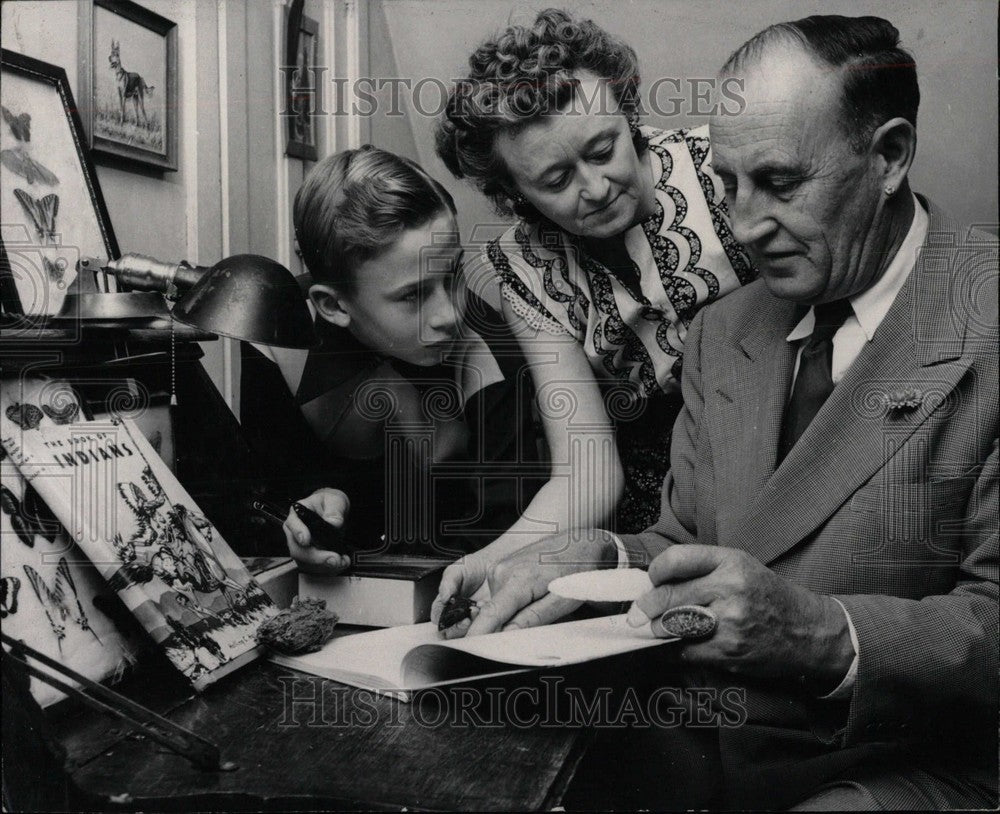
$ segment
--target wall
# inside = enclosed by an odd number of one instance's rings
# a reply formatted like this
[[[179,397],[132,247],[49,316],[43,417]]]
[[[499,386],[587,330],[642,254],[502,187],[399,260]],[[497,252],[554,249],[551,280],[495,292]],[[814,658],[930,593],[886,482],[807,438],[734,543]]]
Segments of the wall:
[[[97,173],[116,235],[123,252],[138,251],[164,259],[197,259],[198,245],[191,243],[192,234],[189,230],[188,206],[191,199],[196,198],[197,168],[191,164],[189,150],[198,123],[192,120],[190,107],[182,103],[178,118],[181,158],[179,171],[152,177],[98,164]],[[13,1],[2,4],[2,46],[60,66],[66,70],[74,96],[78,96],[77,49],[78,31],[78,3],[73,0],[53,0],[49,2]],[[165,0],[144,5],[176,22],[179,29],[179,94],[182,101],[193,94],[191,71],[187,69],[196,54],[192,40],[196,25],[194,3],[189,0]]]
[[[96,170],[122,252],[140,252],[165,260],[182,260],[209,265],[230,254],[249,252],[273,257],[299,273],[302,267],[293,251],[290,203],[310,162],[284,156],[284,127],[277,113],[283,91],[277,66],[283,63],[286,0],[145,0],[141,4],[178,24],[179,170],[150,176],[99,163]],[[71,88],[77,96],[78,14],[82,0],[4,0],[2,7],[2,45],[7,48],[62,66],[67,72]],[[362,48],[331,48],[334,36],[361,38],[365,29],[350,25],[356,16],[345,0],[306,0],[305,13],[320,22],[320,47],[329,50],[320,59],[342,75],[351,69],[345,56]],[[205,344],[203,364],[236,414],[239,406],[239,352],[234,342],[225,339]],[[320,121],[321,154],[360,136],[347,120]]]
[[[287,0],[142,0],[144,5],[179,24],[180,171],[152,178],[103,164],[96,168],[122,250],[209,264],[230,253],[251,252],[272,256],[299,274],[303,269],[293,250],[291,203],[310,163],[283,156],[284,131],[277,115],[281,91],[279,71]],[[710,77],[734,47],[768,23],[813,13],[879,13],[893,20],[918,62],[923,93],[919,153],[913,172],[914,187],[963,218],[988,223],[997,222],[997,169],[996,4],[988,0],[900,0],[870,4],[847,0],[758,0],[741,4],[722,0],[636,0],[612,3],[592,0],[564,0],[563,6],[590,17],[633,45],[639,54],[646,88],[660,77]],[[530,22],[542,4],[513,3],[509,0],[307,0],[304,12],[319,22],[323,64],[331,67],[324,87],[333,91],[332,78],[382,77],[426,80],[424,106],[431,115],[440,109],[439,86],[464,74],[468,54],[483,37],[512,21]],[[328,115],[320,122],[321,154],[368,141],[419,160],[456,195],[464,238],[473,242],[495,236],[504,226],[475,189],[452,178],[433,152],[434,116],[420,114],[402,93],[398,115],[389,115],[389,90],[377,95],[378,112],[369,116]],[[77,0],[4,0],[1,7],[3,46],[65,67],[74,92],[77,84]],[[239,361],[232,342],[206,343],[204,364],[233,408],[239,410]],[[698,123],[694,116],[650,117],[652,125],[675,127]],[[325,109],[345,111],[352,99],[336,99],[331,91]],[[275,352],[286,365],[295,355]]]
[[[662,77],[710,77],[737,45],[771,23],[816,13],[875,14],[889,18],[900,30],[904,44],[916,56],[922,92],[918,156],[912,175],[913,187],[966,221],[997,223],[997,5],[991,0],[902,0],[874,2],[851,0],[756,0],[740,3],[723,0],[640,0],[613,3],[590,0],[553,0],[552,4],[589,17],[633,46],[639,55],[644,88]],[[372,0],[370,16],[380,22],[371,26],[371,52],[390,52],[399,77],[434,77],[447,81],[465,74],[468,54],[485,37],[512,22],[531,23],[537,10],[551,4],[493,0]],[[433,120],[409,109],[406,117],[417,153],[410,154],[450,188],[459,204],[463,236],[470,238],[476,225],[487,224],[477,232],[486,238],[500,230],[490,207],[474,189],[453,179],[433,151]],[[372,142],[405,148],[398,121],[372,118]],[[699,123],[698,118],[686,114],[670,117],[649,117],[648,122],[657,126],[678,127]],[[373,38],[384,29],[385,39]]]

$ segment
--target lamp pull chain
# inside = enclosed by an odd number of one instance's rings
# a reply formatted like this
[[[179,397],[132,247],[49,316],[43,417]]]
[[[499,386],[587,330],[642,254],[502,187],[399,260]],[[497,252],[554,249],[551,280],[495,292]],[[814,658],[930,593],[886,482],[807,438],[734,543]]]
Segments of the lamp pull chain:
[[[176,386],[176,347],[175,322],[173,314],[171,310],[170,319],[170,407],[177,407]]]

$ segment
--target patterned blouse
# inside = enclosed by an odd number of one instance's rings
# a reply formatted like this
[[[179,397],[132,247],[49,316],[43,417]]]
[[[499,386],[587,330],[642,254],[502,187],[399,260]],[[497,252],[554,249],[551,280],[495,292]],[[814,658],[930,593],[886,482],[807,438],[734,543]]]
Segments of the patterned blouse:
[[[633,265],[632,275],[615,274],[586,250],[587,240],[564,232],[549,222],[516,225],[486,247],[486,257],[500,276],[501,291],[515,312],[533,327],[553,334],[569,334],[581,342],[599,381],[631,382],[645,398],[659,391],[678,393],[683,343],[687,329],[698,308],[754,279],[757,273],[743,247],[732,236],[721,183],[711,170],[711,151],[707,126],[692,130],[663,131],[643,127],[649,143],[647,157],[655,182],[656,212],[623,234],[625,249]]]

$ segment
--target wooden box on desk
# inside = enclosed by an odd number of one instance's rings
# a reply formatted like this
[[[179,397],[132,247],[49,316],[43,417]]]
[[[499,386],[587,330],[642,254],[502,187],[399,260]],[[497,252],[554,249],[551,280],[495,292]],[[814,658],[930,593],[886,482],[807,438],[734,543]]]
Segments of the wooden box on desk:
[[[432,604],[437,592],[443,570],[452,561],[445,559],[393,554],[359,555],[359,561],[346,572],[337,576],[330,576],[299,573],[299,596],[326,599],[328,609],[337,614],[343,624],[385,627],[429,621]]]
[[[289,607],[293,599],[297,594],[297,570],[295,562],[289,557],[258,556],[260,557],[242,557],[244,564],[257,582],[273,601],[277,607],[283,609]]]

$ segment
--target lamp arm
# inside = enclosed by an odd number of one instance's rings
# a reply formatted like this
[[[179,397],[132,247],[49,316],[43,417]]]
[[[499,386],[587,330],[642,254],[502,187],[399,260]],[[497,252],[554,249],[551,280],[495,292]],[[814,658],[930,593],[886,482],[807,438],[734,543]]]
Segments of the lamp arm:
[[[190,289],[210,269],[200,266],[192,266],[186,261],[172,263],[135,253],[129,253],[107,263],[103,268],[114,274],[120,284],[134,291],[157,291],[172,297],[178,292]]]

